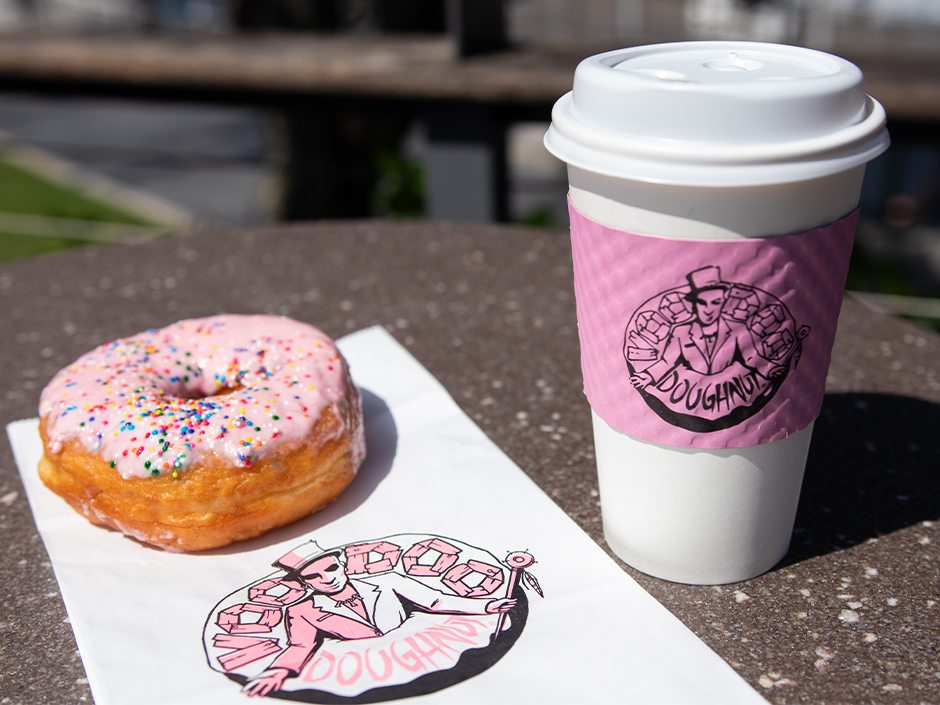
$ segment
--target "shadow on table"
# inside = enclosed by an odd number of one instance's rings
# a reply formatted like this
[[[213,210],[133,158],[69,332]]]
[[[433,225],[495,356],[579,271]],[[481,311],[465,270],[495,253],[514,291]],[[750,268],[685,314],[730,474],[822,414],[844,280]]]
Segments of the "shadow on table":
[[[274,530],[260,537],[210,551],[214,554],[226,554],[246,552],[304,536],[353,511],[367,500],[390,471],[397,451],[397,429],[391,412],[384,399],[365,389],[361,388],[367,457],[353,480],[338,498],[322,509],[291,524]]]
[[[858,393],[826,394],[820,416],[815,424],[791,546],[781,565],[787,565],[845,548],[920,522],[940,518],[940,444],[936,441],[940,428],[940,405],[922,400],[890,395]]]

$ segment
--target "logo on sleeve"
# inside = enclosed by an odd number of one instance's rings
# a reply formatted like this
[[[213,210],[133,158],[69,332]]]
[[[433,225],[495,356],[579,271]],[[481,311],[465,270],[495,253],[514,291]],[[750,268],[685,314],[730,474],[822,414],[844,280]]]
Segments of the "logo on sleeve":
[[[724,281],[718,266],[706,266],[688,273],[685,283],[659,293],[644,302],[632,315],[625,331],[624,354],[632,382],[648,406],[669,424],[691,431],[708,432],[730,428],[759,412],[774,396],[798,362],[802,351],[802,340],[811,332],[808,326],[799,327],[787,307],[777,297],[746,283]]]

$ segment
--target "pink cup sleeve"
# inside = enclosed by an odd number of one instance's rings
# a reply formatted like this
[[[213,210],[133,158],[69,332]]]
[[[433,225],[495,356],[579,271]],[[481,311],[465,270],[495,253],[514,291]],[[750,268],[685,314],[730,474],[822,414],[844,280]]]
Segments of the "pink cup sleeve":
[[[635,234],[599,223],[577,210],[569,201],[577,310],[585,392],[594,411],[612,427],[636,438],[672,446],[713,449],[747,447],[782,439],[807,427],[820,412],[859,211],[826,226],[793,235],[725,241],[674,239]]]

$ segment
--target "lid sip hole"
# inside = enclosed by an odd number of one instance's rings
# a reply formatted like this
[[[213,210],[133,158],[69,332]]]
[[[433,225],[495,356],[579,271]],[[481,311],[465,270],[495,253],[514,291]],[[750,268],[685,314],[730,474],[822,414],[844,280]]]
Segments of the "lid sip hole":
[[[758,70],[764,66],[762,62],[751,59],[741,58],[737,53],[733,52],[726,58],[716,59],[704,63],[703,67],[713,70],[725,72],[737,72]]]

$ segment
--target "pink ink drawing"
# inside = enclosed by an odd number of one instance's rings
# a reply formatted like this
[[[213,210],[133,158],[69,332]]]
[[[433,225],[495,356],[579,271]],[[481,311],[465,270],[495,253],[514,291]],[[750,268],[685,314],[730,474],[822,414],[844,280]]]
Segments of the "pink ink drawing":
[[[205,625],[204,646],[210,667],[239,683],[247,697],[268,697],[314,703],[372,703],[429,693],[457,684],[489,668],[509,650],[521,634],[529,613],[524,583],[542,596],[541,588],[528,569],[536,562],[528,552],[511,552],[503,562],[484,550],[450,538],[418,534],[402,534],[325,549],[312,540],[281,557],[273,564],[277,571],[229,595],[214,608]]]

